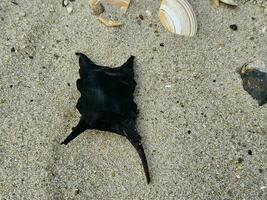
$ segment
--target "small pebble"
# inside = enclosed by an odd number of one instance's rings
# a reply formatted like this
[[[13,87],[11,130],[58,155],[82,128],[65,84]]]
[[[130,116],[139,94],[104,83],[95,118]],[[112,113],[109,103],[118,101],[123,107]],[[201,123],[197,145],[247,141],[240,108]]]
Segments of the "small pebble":
[[[238,29],[237,25],[236,24],[232,24],[231,26],[230,24],[230,28],[235,31]]]
[[[67,7],[69,5],[69,1],[67,0],[63,0],[62,2],[62,6],[65,7]]]
[[[220,49],[221,49],[225,47],[225,44],[221,42],[220,41],[217,45],[219,50]]]
[[[80,190],[78,189],[75,190],[75,195],[76,195],[80,194]]]
[[[55,11],[54,7],[52,5],[49,9],[49,12],[54,13]]]
[[[260,189],[262,190],[266,189],[266,186],[261,186]]]
[[[238,163],[242,163],[244,161],[243,158],[238,158]]]
[[[262,29],[262,33],[265,33],[266,31],[266,27],[265,25]]]
[[[22,12],[18,15],[21,17],[26,17],[26,13],[24,12]]]
[[[70,6],[67,7],[67,11],[70,15],[71,14],[73,10],[74,9]]]
[[[15,4],[13,5],[18,5],[17,1],[15,0],[11,0],[11,3]]]
[[[57,60],[59,57],[59,55],[55,54],[54,55],[54,56]]]
[[[151,16],[151,11],[147,10],[145,11],[148,16]]]

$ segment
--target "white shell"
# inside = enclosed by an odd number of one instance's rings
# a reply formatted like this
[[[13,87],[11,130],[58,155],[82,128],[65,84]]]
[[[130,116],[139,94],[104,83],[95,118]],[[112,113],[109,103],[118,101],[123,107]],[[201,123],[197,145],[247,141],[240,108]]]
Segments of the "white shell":
[[[73,10],[74,9],[70,6],[67,7],[67,11],[70,15],[71,14]]]
[[[119,27],[123,25],[123,23],[119,21],[115,20],[112,20],[108,18],[101,16],[97,18],[99,19],[98,20],[106,26],[109,27]]]
[[[234,6],[238,6],[238,4],[233,0],[219,0],[222,2],[229,5]]]
[[[194,36],[197,32],[197,22],[195,14],[190,4],[189,4],[187,0],[162,0],[159,13],[159,17],[162,24],[169,32],[171,32],[182,35],[189,36]]]

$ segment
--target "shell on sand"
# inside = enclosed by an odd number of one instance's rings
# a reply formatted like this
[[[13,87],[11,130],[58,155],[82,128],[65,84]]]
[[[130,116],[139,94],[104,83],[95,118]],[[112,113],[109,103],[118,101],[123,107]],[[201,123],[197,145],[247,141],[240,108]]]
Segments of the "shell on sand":
[[[238,6],[238,4],[233,0],[219,0],[222,2],[228,5],[234,6]]]
[[[123,23],[119,21],[109,19],[105,17],[101,16],[97,19],[106,26],[109,27],[118,27],[123,25]]]
[[[220,0],[212,0],[213,4],[215,7],[219,7],[220,5]]]
[[[165,28],[170,32],[186,36],[194,36],[197,32],[197,23],[196,16],[191,5],[189,4],[187,0],[162,0],[160,7],[159,13],[159,17],[160,21]]]

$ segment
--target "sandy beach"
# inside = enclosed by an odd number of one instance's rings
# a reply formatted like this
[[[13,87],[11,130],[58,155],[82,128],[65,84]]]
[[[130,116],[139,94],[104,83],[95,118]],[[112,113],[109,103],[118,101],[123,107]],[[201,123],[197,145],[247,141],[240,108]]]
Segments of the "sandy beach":
[[[146,0],[132,0],[126,15],[121,18],[123,26],[115,28],[104,27],[90,11],[87,0],[76,0],[70,3],[73,9],[70,14],[60,0],[33,1],[27,0],[16,0],[16,4],[9,0],[0,0],[0,181],[0,200],[48,199],[55,200],[67,199],[96,200],[108,199],[121,200],[164,200],[168,199],[183,200],[267,200],[267,105],[260,106],[243,88],[242,81],[237,71],[244,63],[258,59],[267,61],[267,16],[261,6],[250,1],[238,1],[238,7],[232,8],[225,5],[215,8],[209,0],[188,0],[196,13],[198,24],[198,34],[193,37],[185,37],[167,32],[159,22],[158,15],[160,1]],[[98,64],[112,67],[121,66],[131,55],[135,55],[135,79],[137,83],[135,98],[139,111],[137,125],[147,157],[151,176],[151,183],[147,185],[141,163],[137,153],[126,138],[111,133],[98,131],[86,131],[67,146],[60,145],[77,123],[80,115],[75,106],[80,94],[76,87],[79,67],[77,51],[82,52]],[[229,27],[234,23],[239,28],[234,31]]]

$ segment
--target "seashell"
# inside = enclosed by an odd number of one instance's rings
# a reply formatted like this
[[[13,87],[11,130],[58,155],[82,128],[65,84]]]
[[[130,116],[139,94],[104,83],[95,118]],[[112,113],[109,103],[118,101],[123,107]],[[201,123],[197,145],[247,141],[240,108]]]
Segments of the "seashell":
[[[102,16],[98,18],[101,23],[102,23],[106,26],[111,27],[118,27],[122,25],[123,25],[123,23],[119,21],[115,20],[112,20]]]
[[[214,6],[215,7],[219,7],[220,5],[220,0],[214,0],[212,1]]]
[[[67,6],[67,11],[70,15],[73,11],[73,8],[71,6]]]
[[[160,8],[159,15],[160,21],[165,28],[170,32],[182,35],[189,36],[194,36],[197,32],[197,22],[195,14],[192,7],[191,6],[188,2],[187,0],[162,0]]]
[[[239,69],[239,73],[243,81],[243,87],[252,97],[258,101],[259,106],[261,106],[267,103],[267,67],[263,61],[259,60],[244,64],[240,70]]]
[[[105,2],[116,8],[118,8],[124,13],[128,12],[127,11],[131,0],[102,0]]]
[[[105,10],[103,5],[101,4],[100,0],[89,0],[89,5],[92,10],[93,14],[97,16],[104,12],[104,10]]]
[[[224,2],[222,3],[233,6],[238,6],[238,4],[233,0],[220,0],[220,2]]]

